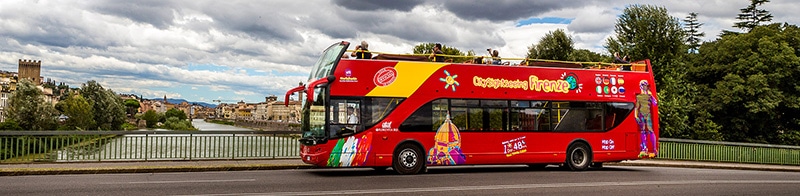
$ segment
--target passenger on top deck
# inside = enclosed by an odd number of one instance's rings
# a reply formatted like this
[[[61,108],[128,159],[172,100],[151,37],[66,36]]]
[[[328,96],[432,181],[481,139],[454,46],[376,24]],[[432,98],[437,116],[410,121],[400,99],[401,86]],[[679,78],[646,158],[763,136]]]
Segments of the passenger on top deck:
[[[491,60],[491,64],[497,65],[501,65],[502,64],[501,59],[499,56],[499,52],[497,50],[493,50],[493,52],[491,48],[490,48],[486,50],[490,53],[492,61]]]
[[[620,57],[618,52],[615,52],[614,54],[614,58],[613,63],[629,64],[629,62],[624,59]],[[630,58],[628,57],[626,56],[626,58]]]
[[[350,56],[352,57],[356,57],[356,59],[370,59],[372,58],[372,54],[369,52],[368,48],[368,44],[366,41],[362,41],[360,45],[357,45],[354,52],[352,52]]]
[[[444,54],[442,50],[441,49],[442,45],[440,43],[436,43],[434,46],[433,51],[429,57],[429,59],[430,59],[435,62],[444,62],[444,60],[443,56],[438,56]]]

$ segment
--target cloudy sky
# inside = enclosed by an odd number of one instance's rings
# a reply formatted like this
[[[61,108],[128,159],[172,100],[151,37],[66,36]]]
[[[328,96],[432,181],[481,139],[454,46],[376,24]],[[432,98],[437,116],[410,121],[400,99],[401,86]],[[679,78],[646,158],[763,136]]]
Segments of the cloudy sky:
[[[739,30],[731,28],[740,9],[750,4],[748,0],[725,0],[621,1],[601,0],[587,1],[539,0],[535,1],[509,0],[476,1],[472,0],[396,0],[332,0],[272,0],[268,1],[212,0],[173,1],[165,0],[120,1],[115,0],[2,0],[0,4],[0,70],[17,71],[18,59],[42,60],[42,76],[77,87],[89,80],[95,80],[105,87],[121,93],[142,95],[146,98],[167,97],[212,103],[212,100],[262,102],[265,96],[276,95],[282,100],[285,91],[307,79],[310,67],[323,49],[337,41],[369,41],[371,51],[410,53],[414,45],[425,42],[439,42],[465,51],[470,50],[481,52],[488,48],[498,49],[503,57],[525,57],[528,46],[537,42],[545,33],[562,28],[576,41],[575,47],[605,53],[603,46],[606,38],[612,35],[616,19],[625,7],[634,4],[648,4],[666,7],[672,16],[683,19],[691,12],[697,12],[707,40],[714,40],[721,30]],[[762,6],[774,15],[773,21],[800,24],[800,4],[790,0],[775,0]]]

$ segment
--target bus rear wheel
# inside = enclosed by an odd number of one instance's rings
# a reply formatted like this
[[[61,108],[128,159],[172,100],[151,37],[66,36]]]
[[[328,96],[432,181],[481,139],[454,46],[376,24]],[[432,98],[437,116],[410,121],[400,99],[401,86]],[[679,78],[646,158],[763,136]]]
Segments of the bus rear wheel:
[[[402,174],[416,174],[420,172],[425,164],[424,161],[422,151],[418,146],[410,143],[404,143],[398,147],[394,154],[394,158],[393,162],[392,167],[397,173]]]
[[[582,142],[575,142],[569,146],[567,153],[567,157],[565,163],[571,170],[576,171],[583,171],[589,168],[592,162],[592,154],[590,149],[588,145]]]

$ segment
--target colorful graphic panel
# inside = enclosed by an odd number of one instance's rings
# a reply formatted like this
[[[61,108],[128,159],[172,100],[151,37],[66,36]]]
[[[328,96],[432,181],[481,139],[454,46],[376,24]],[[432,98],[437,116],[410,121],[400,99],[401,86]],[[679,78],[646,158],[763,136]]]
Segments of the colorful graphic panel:
[[[352,136],[338,140],[336,144],[331,153],[326,166],[333,167],[348,167],[363,166],[366,164],[367,158],[371,149],[372,133],[370,132],[358,138]]]
[[[429,150],[428,155],[427,164],[436,165],[457,165],[466,163],[466,158],[461,149],[460,134],[458,128],[451,122],[449,114],[446,120],[439,128],[435,136],[435,145]]]

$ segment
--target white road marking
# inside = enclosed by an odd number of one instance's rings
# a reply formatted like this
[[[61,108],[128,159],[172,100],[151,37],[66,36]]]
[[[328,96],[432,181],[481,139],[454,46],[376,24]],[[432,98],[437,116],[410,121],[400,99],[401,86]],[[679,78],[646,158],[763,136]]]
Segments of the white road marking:
[[[397,193],[409,193],[432,192],[455,191],[487,190],[514,189],[558,188],[577,187],[596,187],[619,186],[632,186],[655,185],[677,185],[700,184],[800,184],[800,180],[693,180],[689,181],[643,181],[621,182],[605,182],[583,183],[562,183],[540,184],[499,185],[470,186],[435,187],[423,188],[378,189],[354,190],[313,191],[303,192],[276,192],[254,193],[209,194],[199,195],[192,196],[216,196],[239,195],[277,195],[281,196],[304,195],[343,195],[366,194]]]
[[[126,184],[164,184],[185,183],[213,183],[234,182],[251,182],[256,180],[254,179],[231,179],[227,180],[196,180],[176,181],[151,181],[131,182],[123,182]]]

